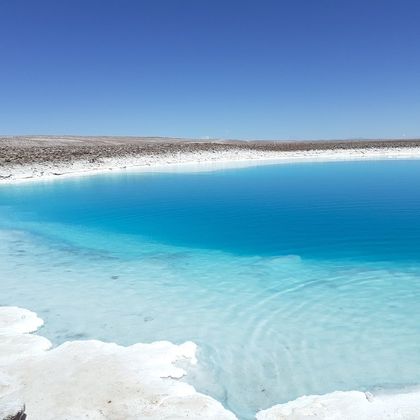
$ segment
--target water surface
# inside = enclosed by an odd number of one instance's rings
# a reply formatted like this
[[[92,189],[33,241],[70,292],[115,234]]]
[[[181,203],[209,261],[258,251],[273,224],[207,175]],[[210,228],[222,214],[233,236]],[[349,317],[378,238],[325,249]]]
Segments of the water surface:
[[[199,363],[187,377],[199,390],[215,397],[244,419],[251,418],[257,410],[304,395],[349,389],[398,388],[420,383],[420,161],[376,161],[368,162],[313,163],[263,166],[212,172],[148,174],[125,173],[0,187],[0,252],[1,286],[0,305],[20,305],[36,311],[47,322],[41,333],[57,344],[70,339],[96,338],[126,344],[164,339],[179,343],[190,339],[199,345]]]

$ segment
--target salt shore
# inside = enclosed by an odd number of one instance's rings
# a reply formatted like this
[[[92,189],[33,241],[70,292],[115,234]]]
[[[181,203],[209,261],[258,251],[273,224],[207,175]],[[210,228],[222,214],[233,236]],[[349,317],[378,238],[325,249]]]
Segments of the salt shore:
[[[193,387],[179,380],[186,374],[187,365],[196,363],[196,345],[190,342],[178,345],[167,342],[157,342],[149,344],[137,344],[126,347],[94,340],[67,342],[53,349],[47,338],[31,333],[43,325],[43,321],[33,312],[17,307],[0,307],[0,419],[19,419],[24,412],[29,420],[75,419],[108,419],[112,420],[149,419],[196,419],[233,420],[237,417],[212,398],[196,392]],[[420,390],[411,390],[410,392],[374,395],[357,391],[337,392],[320,396],[305,396],[285,404],[280,404],[256,414],[257,420],[296,420],[311,419],[382,420],[386,418],[410,420],[420,419]]]
[[[158,171],[173,170],[190,171],[211,170],[230,167],[291,162],[390,159],[420,159],[420,140],[412,140],[337,142],[254,142],[228,141],[187,141],[180,139],[150,139],[62,137],[11,137],[0,139],[0,184],[32,181],[42,179],[53,179],[71,176],[80,176],[113,171]]]
[[[338,391],[319,396],[304,396],[285,404],[277,405],[267,410],[261,411],[256,415],[257,420],[307,420],[311,419],[334,420],[415,420],[420,418],[420,389],[412,392],[389,394],[379,394],[374,396],[370,393],[366,392],[353,391],[343,392]]]

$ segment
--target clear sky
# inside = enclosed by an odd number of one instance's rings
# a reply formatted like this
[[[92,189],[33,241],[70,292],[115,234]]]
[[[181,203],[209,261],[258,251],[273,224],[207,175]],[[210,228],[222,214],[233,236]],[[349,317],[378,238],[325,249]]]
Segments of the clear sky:
[[[420,0],[414,0],[122,0],[0,0],[0,134],[68,134],[151,135],[200,137],[295,139],[420,136]]]

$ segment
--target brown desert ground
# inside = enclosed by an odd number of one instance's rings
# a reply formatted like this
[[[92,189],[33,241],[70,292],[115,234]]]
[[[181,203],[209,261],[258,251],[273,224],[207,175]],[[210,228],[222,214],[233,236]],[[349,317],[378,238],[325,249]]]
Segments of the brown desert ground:
[[[25,165],[46,162],[67,162],[87,159],[92,162],[105,158],[118,157],[175,154],[201,152],[238,151],[249,150],[273,152],[287,152],[327,150],[344,150],[390,148],[420,147],[420,139],[371,140],[281,141],[253,140],[249,141],[237,140],[208,140],[154,137],[72,136],[0,136],[0,166]]]

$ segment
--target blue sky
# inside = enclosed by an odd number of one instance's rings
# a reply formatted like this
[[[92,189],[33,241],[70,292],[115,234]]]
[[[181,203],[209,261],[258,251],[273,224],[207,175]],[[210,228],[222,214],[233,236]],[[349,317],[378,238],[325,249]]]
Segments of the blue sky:
[[[63,134],[154,135],[192,137],[295,139],[420,136],[420,1],[416,0],[272,0],[147,0],[0,0],[0,134]]]

